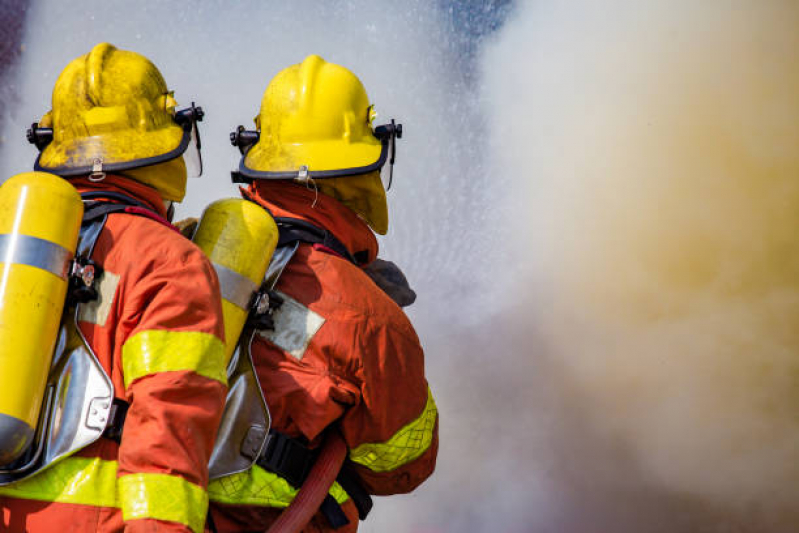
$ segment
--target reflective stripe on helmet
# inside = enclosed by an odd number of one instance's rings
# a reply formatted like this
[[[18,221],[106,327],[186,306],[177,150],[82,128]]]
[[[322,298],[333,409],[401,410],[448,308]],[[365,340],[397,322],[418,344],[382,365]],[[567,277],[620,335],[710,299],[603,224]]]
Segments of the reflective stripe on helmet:
[[[420,457],[431,445],[437,416],[437,408],[431,392],[428,387],[428,398],[425,408],[419,417],[399,430],[392,438],[383,443],[366,443],[350,450],[350,460],[376,472],[386,472],[391,471]]]
[[[67,277],[70,261],[73,256],[72,252],[56,243],[28,235],[18,234],[1,234],[0,239],[0,262],[7,264],[20,264],[35,267],[53,274],[63,279]]]
[[[285,508],[292,502],[298,491],[283,478],[258,466],[255,465],[247,471],[230,475],[211,481],[208,488],[208,494],[211,501],[219,503],[234,505],[246,505]],[[337,482],[331,486],[329,493],[339,504],[343,504],[349,498],[347,494]]]
[[[245,276],[235,271],[217,263],[212,263],[217,275],[219,281],[221,294],[222,298],[242,309],[248,311],[254,293],[258,290],[258,286]]]
[[[188,526],[193,532],[203,532],[208,504],[208,495],[204,489],[178,476],[156,473],[135,473],[122,476],[118,479],[119,497],[124,520],[153,519],[175,522]]]
[[[125,386],[128,387],[134,380],[155,373],[174,371],[190,371],[225,384],[227,383],[224,360],[224,345],[219,338],[209,333],[160,330],[147,330],[135,334],[126,341],[122,350],[122,358]]]

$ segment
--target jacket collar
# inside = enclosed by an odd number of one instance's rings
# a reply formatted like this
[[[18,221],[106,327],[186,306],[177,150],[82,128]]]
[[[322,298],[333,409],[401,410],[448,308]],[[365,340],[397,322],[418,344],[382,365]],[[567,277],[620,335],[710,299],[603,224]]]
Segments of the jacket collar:
[[[375,236],[366,223],[351,210],[333,198],[305,186],[284,180],[256,180],[246,188],[240,188],[244,196],[268,209],[276,217],[286,217],[297,218],[313,224],[331,232],[353,255],[365,255],[367,259],[362,266],[369,264],[377,257],[379,245]]]
[[[167,219],[167,211],[162,198],[158,192],[153,188],[130,179],[118,175],[108,174],[102,181],[96,182],[91,181],[86,177],[72,178],[68,180],[79,192],[110,191],[124,194],[142,202],[151,207],[153,211],[161,217]]]

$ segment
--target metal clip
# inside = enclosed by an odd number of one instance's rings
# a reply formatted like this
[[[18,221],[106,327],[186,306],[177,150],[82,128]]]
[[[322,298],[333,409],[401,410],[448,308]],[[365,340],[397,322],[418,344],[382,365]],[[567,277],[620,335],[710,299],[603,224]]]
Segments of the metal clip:
[[[96,280],[102,269],[89,260],[82,257],[78,257],[73,259],[69,273],[70,279],[69,298],[75,303],[85,303],[97,299],[98,295],[97,289],[94,286]]]
[[[265,292],[258,292],[253,306],[256,314],[264,314],[268,312],[270,306],[270,302],[269,293]]]
[[[111,407],[111,398],[100,398],[96,397],[90,400],[89,409],[86,415],[85,425],[89,428],[101,431],[105,430]]]
[[[299,169],[297,179],[298,181],[307,182],[309,179],[309,171],[308,166],[304,165],[302,165]]]
[[[257,459],[263,447],[265,439],[267,435],[267,431],[264,427],[257,425],[253,425],[248,430],[242,442],[240,451],[243,456],[253,461]]]
[[[274,325],[272,313],[283,304],[283,300],[276,292],[263,288],[255,293],[250,307],[251,311],[247,320],[247,324],[257,330],[270,330],[274,329]]]
[[[95,278],[95,268],[93,264],[86,264],[88,265],[78,267],[78,271],[75,273],[87,288],[93,285]]]
[[[105,179],[106,175],[103,171],[103,158],[97,158],[93,161],[92,172],[87,179],[92,182],[99,182]]]

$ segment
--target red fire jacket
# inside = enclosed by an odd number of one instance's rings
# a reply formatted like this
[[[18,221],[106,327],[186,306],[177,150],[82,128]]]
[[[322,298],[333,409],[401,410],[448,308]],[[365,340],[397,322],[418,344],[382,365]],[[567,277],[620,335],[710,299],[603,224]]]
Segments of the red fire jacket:
[[[336,424],[350,448],[349,456],[365,489],[371,494],[382,495],[410,492],[434,471],[438,442],[438,413],[425,377],[423,351],[413,327],[404,313],[358,266],[322,247],[302,243],[276,285],[285,300],[275,315],[275,330],[258,333],[252,345],[252,356],[269,407],[274,428],[290,436],[307,438],[311,447],[317,446],[325,429]],[[274,216],[299,218],[332,232],[353,254],[359,252],[370,262],[377,256],[378,244],[372,232],[352,211],[334,199],[289,182],[263,180],[243,191],[246,196],[268,208]],[[219,532],[265,530],[291,501],[297,490],[275,475],[255,465],[251,470],[212,482],[209,488],[213,515]],[[342,506],[351,523],[336,532],[355,532],[358,524],[357,511],[345,492],[335,483],[330,492]],[[326,519],[318,512],[305,531],[331,531]]]
[[[81,307],[79,327],[113,383],[116,397],[130,402],[120,445],[106,437],[26,480],[0,488],[0,530],[15,532],[179,532],[202,531],[206,520],[208,471],[207,466],[225,398],[226,381],[223,357],[223,325],[218,283],[213,269],[201,250],[162,220],[122,213],[111,214],[97,241],[93,258],[103,269],[98,300]],[[166,215],[160,196],[151,188],[121,177],[109,176],[98,185],[81,179],[73,182],[81,192],[90,189],[119,191],[144,202],[162,217]]]

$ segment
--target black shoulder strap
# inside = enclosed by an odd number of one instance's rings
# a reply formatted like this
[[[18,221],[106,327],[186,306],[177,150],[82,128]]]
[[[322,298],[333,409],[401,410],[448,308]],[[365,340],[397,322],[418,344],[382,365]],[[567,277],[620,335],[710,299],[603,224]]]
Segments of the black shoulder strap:
[[[125,212],[128,207],[135,207],[153,212],[153,209],[144,203],[125,194],[111,191],[93,191],[81,193],[81,197],[84,203],[84,209],[83,224],[103,218],[108,214],[120,212]]]
[[[358,267],[359,261],[349,251],[344,244],[340,241],[330,232],[313,224],[303,220],[287,217],[275,217],[274,219],[278,227],[279,233],[278,247],[295,242],[302,242],[312,244],[320,244],[334,251]]]
[[[84,265],[90,263],[99,271],[99,267],[90,262],[97,241],[110,213],[124,212],[130,205],[152,211],[147,205],[135,199],[120,193],[100,191],[80,193],[84,203],[84,212],[75,259]],[[110,415],[103,436],[119,443],[120,442],[128,407],[128,402],[114,397]],[[113,200],[121,203],[113,203],[106,200]]]
[[[307,221],[290,217],[276,217],[268,208],[249,198],[244,199],[254,203],[269,213],[277,225],[279,232],[278,248],[298,242],[313,244],[320,244],[334,251],[358,267],[365,262],[358,257],[359,253],[351,254],[344,244],[340,241],[330,232]]]
[[[83,202],[92,201],[113,200],[126,205],[140,207],[148,210],[152,210],[148,205],[126,194],[112,191],[91,191],[80,193]]]

